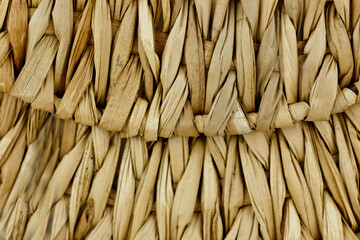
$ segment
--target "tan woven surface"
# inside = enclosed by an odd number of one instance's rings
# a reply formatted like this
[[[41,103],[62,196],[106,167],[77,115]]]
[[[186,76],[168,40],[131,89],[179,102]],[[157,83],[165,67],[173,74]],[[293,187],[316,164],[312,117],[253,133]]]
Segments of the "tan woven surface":
[[[360,134],[359,76],[360,72],[360,1],[354,0],[134,0],[0,0],[0,239],[175,239],[355,239],[360,235],[360,194],[359,190]]]
[[[90,126],[98,125],[102,129],[123,132],[122,136],[135,136],[139,134],[150,140],[173,135],[194,137],[202,133],[208,136],[225,135],[239,135],[255,130],[265,131],[292,126],[297,121],[326,121],[334,113],[345,112],[357,127],[360,111],[357,105],[359,69],[359,32],[358,19],[360,11],[356,1],[285,1],[280,3],[276,1],[235,3],[216,1],[212,4],[200,1],[92,1],[78,1],[72,5],[67,1],[60,3],[33,1],[15,1],[13,5],[8,1],[2,1],[1,25],[4,30],[1,35],[0,74],[7,77],[1,78],[0,90],[31,104],[33,108],[51,112],[57,117]]]
[[[0,101],[0,119],[7,119],[0,126],[0,169],[1,173],[0,192],[0,239],[107,239],[209,239],[358,239],[354,233],[359,231],[360,208],[359,203],[359,175],[360,143],[358,130],[344,114],[333,115],[330,121],[298,122],[294,127],[284,128],[271,133],[256,131],[239,136],[225,136],[191,138],[175,136],[153,142],[146,142],[143,137],[121,138],[121,134],[58,119],[43,111],[34,109],[14,98],[4,95]],[[8,108],[16,109],[9,114]]]

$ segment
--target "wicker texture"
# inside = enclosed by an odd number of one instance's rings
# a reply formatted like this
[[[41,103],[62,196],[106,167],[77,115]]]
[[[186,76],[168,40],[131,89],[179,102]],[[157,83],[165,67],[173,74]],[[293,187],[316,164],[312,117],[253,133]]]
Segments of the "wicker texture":
[[[356,1],[283,1],[228,2],[216,1],[212,4],[200,1],[149,1],[75,1],[73,5],[71,1],[60,2],[20,1],[2,1],[4,11],[0,18],[4,18],[1,37],[0,59],[2,76],[0,90],[31,104],[33,108],[51,112],[61,119],[72,119],[81,124],[113,131],[120,131],[124,137],[143,135],[148,141],[173,135],[194,137],[203,134],[207,136],[226,135],[240,135],[256,130],[265,131],[292,126],[297,121],[328,121],[331,114],[345,112],[357,127],[360,111],[357,104],[359,70],[358,55],[360,29],[358,19],[360,10]]]
[[[359,177],[360,159],[359,51],[360,47],[360,1],[354,0],[235,0],[75,0],[0,0],[0,239],[238,239],[358,239],[360,227]]]

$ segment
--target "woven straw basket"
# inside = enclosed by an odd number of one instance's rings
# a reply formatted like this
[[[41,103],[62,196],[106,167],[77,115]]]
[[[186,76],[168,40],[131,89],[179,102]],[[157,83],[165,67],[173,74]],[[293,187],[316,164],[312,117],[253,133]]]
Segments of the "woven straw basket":
[[[359,189],[360,147],[360,0],[8,0],[0,0],[0,239],[51,240],[73,239],[180,240],[256,239],[273,240],[324,239],[337,240],[358,239],[360,228],[360,193]]]

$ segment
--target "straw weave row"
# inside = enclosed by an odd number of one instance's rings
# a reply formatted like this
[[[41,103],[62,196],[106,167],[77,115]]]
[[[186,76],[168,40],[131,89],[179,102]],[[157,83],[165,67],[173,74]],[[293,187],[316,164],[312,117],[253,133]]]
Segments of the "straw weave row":
[[[0,166],[1,172],[0,193],[0,239],[9,239],[292,239],[357,239],[355,232],[359,231],[360,215],[359,192],[360,143],[358,131],[344,113],[332,115],[330,121],[296,123],[294,127],[277,130],[271,134],[257,131],[239,136],[224,136],[191,138],[177,136],[148,143],[140,136],[124,139],[117,133],[58,119],[43,111],[36,110],[8,95],[2,95],[0,107]],[[10,107],[17,110],[8,114]]]
[[[76,1],[47,1],[3,0],[1,4],[0,19],[0,90],[31,104],[33,108],[55,113],[56,118],[72,119],[81,124],[113,131],[120,131],[124,137],[143,135],[147,141],[153,141],[160,137],[167,138],[173,135],[194,137],[202,133],[207,136],[230,135],[240,135],[254,130],[267,131],[279,128],[293,126],[296,121],[328,121],[331,114],[345,112],[357,127],[360,111],[358,106],[360,26],[359,19],[360,9],[358,1],[293,1],[289,0],[249,1],[191,1],[187,0],[131,1],[100,0]]]

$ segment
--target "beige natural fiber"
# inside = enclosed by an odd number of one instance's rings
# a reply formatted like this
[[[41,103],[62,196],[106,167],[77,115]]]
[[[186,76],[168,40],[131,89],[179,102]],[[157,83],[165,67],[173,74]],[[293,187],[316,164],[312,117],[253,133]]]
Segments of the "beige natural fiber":
[[[178,240],[182,239],[231,240],[285,240],[318,239],[335,240],[360,239],[360,18],[360,0],[0,0],[0,239],[50,240],[75,239]]]
[[[331,114],[345,112],[356,126],[358,94],[360,30],[358,22],[360,11],[357,1],[263,0],[250,1],[238,0],[227,1],[159,0],[81,0],[47,1],[1,0],[0,30],[0,90],[31,104],[33,108],[54,113],[59,118],[112,131],[120,131],[124,137],[143,135],[148,140],[155,140],[159,137],[182,136],[195,137],[202,133],[207,136],[224,135],[241,135],[254,130],[267,131],[292,126],[297,121],[328,121]]]

